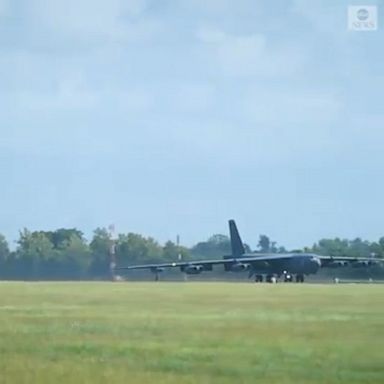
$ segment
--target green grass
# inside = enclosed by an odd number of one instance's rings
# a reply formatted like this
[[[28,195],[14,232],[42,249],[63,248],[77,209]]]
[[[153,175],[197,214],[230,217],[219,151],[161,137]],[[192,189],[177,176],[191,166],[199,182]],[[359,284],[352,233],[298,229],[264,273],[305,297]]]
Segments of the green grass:
[[[360,383],[384,383],[384,285],[312,285],[300,284],[256,285],[248,283],[7,283],[0,283],[0,383],[157,383]]]

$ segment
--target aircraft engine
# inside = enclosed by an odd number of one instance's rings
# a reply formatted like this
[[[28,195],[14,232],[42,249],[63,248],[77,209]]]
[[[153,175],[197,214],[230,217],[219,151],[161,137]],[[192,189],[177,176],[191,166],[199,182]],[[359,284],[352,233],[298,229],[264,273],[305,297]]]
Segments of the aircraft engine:
[[[343,267],[348,266],[349,263],[347,261],[343,261],[339,260],[337,261],[333,261],[327,265],[329,266],[327,267],[334,268]]]
[[[236,263],[231,265],[230,270],[234,272],[239,272],[243,271],[251,269],[250,268],[250,264],[244,263]]]
[[[163,272],[164,270],[164,268],[158,267],[153,267],[149,269],[151,270],[151,272],[156,274],[159,273]]]
[[[369,261],[357,261],[352,263],[352,267],[358,268],[361,267],[368,267],[373,264]]]
[[[183,267],[182,270],[184,273],[192,275],[193,274],[200,274],[204,269],[205,268],[201,265],[190,265]]]

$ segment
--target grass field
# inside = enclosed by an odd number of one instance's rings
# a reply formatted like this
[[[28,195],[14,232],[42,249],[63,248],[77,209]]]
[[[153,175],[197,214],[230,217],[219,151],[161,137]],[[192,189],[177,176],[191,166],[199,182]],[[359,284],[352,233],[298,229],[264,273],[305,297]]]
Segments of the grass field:
[[[384,285],[318,285],[225,283],[13,283],[0,283],[0,383],[220,383],[384,383]]]

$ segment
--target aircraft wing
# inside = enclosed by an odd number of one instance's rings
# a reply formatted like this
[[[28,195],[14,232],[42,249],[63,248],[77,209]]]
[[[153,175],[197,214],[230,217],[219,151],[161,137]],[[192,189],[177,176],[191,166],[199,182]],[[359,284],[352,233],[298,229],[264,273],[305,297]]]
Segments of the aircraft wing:
[[[271,254],[269,255],[251,256],[247,256],[239,258],[235,258],[231,257],[223,259],[205,260],[193,260],[189,261],[152,264],[133,265],[124,267],[118,267],[114,269],[119,270],[125,270],[148,269],[158,269],[178,267],[199,266],[205,266],[210,267],[214,265],[220,265],[240,263],[248,263],[253,265],[257,265],[259,263],[264,263],[266,262],[291,258],[293,256],[290,254]]]
[[[246,257],[236,260],[238,261],[245,262],[249,261],[253,264],[259,262],[270,262],[289,259],[294,257],[298,257],[302,256],[307,257],[311,257],[321,260],[322,266],[332,262],[344,262],[352,264],[361,263],[369,263],[369,265],[372,265],[384,263],[384,259],[376,258],[361,257],[339,256],[326,256],[314,254],[298,253],[292,253],[290,254],[268,254],[257,256],[250,257]]]
[[[244,256],[240,258],[229,257],[221,259],[205,260],[199,260],[183,261],[164,263],[159,263],[125,266],[127,267],[117,267],[116,270],[135,270],[140,269],[159,270],[167,268],[184,268],[196,266],[202,267],[205,270],[211,270],[213,265],[230,265],[239,263],[240,264],[250,264],[254,267],[264,267],[267,265],[273,265],[273,263],[294,258],[292,257],[303,255],[301,254],[259,254],[261,255],[249,256],[244,255]],[[384,260],[380,259],[340,256],[322,256],[313,254],[307,256],[313,256],[321,261],[321,266],[325,267],[330,265],[333,263],[342,263],[354,265],[375,265],[384,262]]]
[[[384,263],[384,259],[375,258],[361,257],[336,256],[324,256],[318,255],[320,256],[316,256],[321,260],[322,266],[327,266],[331,264],[338,263],[342,263],[349,264],[353,266],[365,266],[382,264]]]
[[[119,270],[125,270],[146,269],[153,269],[157,268],[161,269],[164,268],[181,267],[193,265],[206,265],[223,264],[226,260],[220,259],[222,260],[208,260],[192,261],[176,262],[152,264],[133,265],[124,267],[118,267],[114,269]]]

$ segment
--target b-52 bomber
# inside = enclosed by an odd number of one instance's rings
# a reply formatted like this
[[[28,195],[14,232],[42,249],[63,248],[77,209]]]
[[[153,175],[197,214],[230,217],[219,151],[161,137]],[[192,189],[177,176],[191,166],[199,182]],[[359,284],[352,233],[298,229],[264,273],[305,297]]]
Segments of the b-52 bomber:
[[[319,269],[325,267],[334,268],[346,266],[361,267],[367,267],[378,264],[383,260],[371,258],[339,256],[324,256],[311,253],[246,253],[234,219],[229,221],[229,225],[231,248],[231,255],[225,255],[222,259],[208,260],[184,261],[156,264],[137,265],[115,268],[118,270],[130,270],[147,269],[155,274],[155,280],[158,280],[160,272],[167,268],[179,268],[180,271],[188,275],[194,275],[199,274],[205,271],[212,271],[214,266],[219,265],[223,265],[225,271],[237,272],[248,271],[248,277],[253,278],[257,282],[272,282],[281,277],[287,282],[293,281],[295,275],[295,281],[300,283],[304,282],[305,276],[312,274],[316,274]]]

